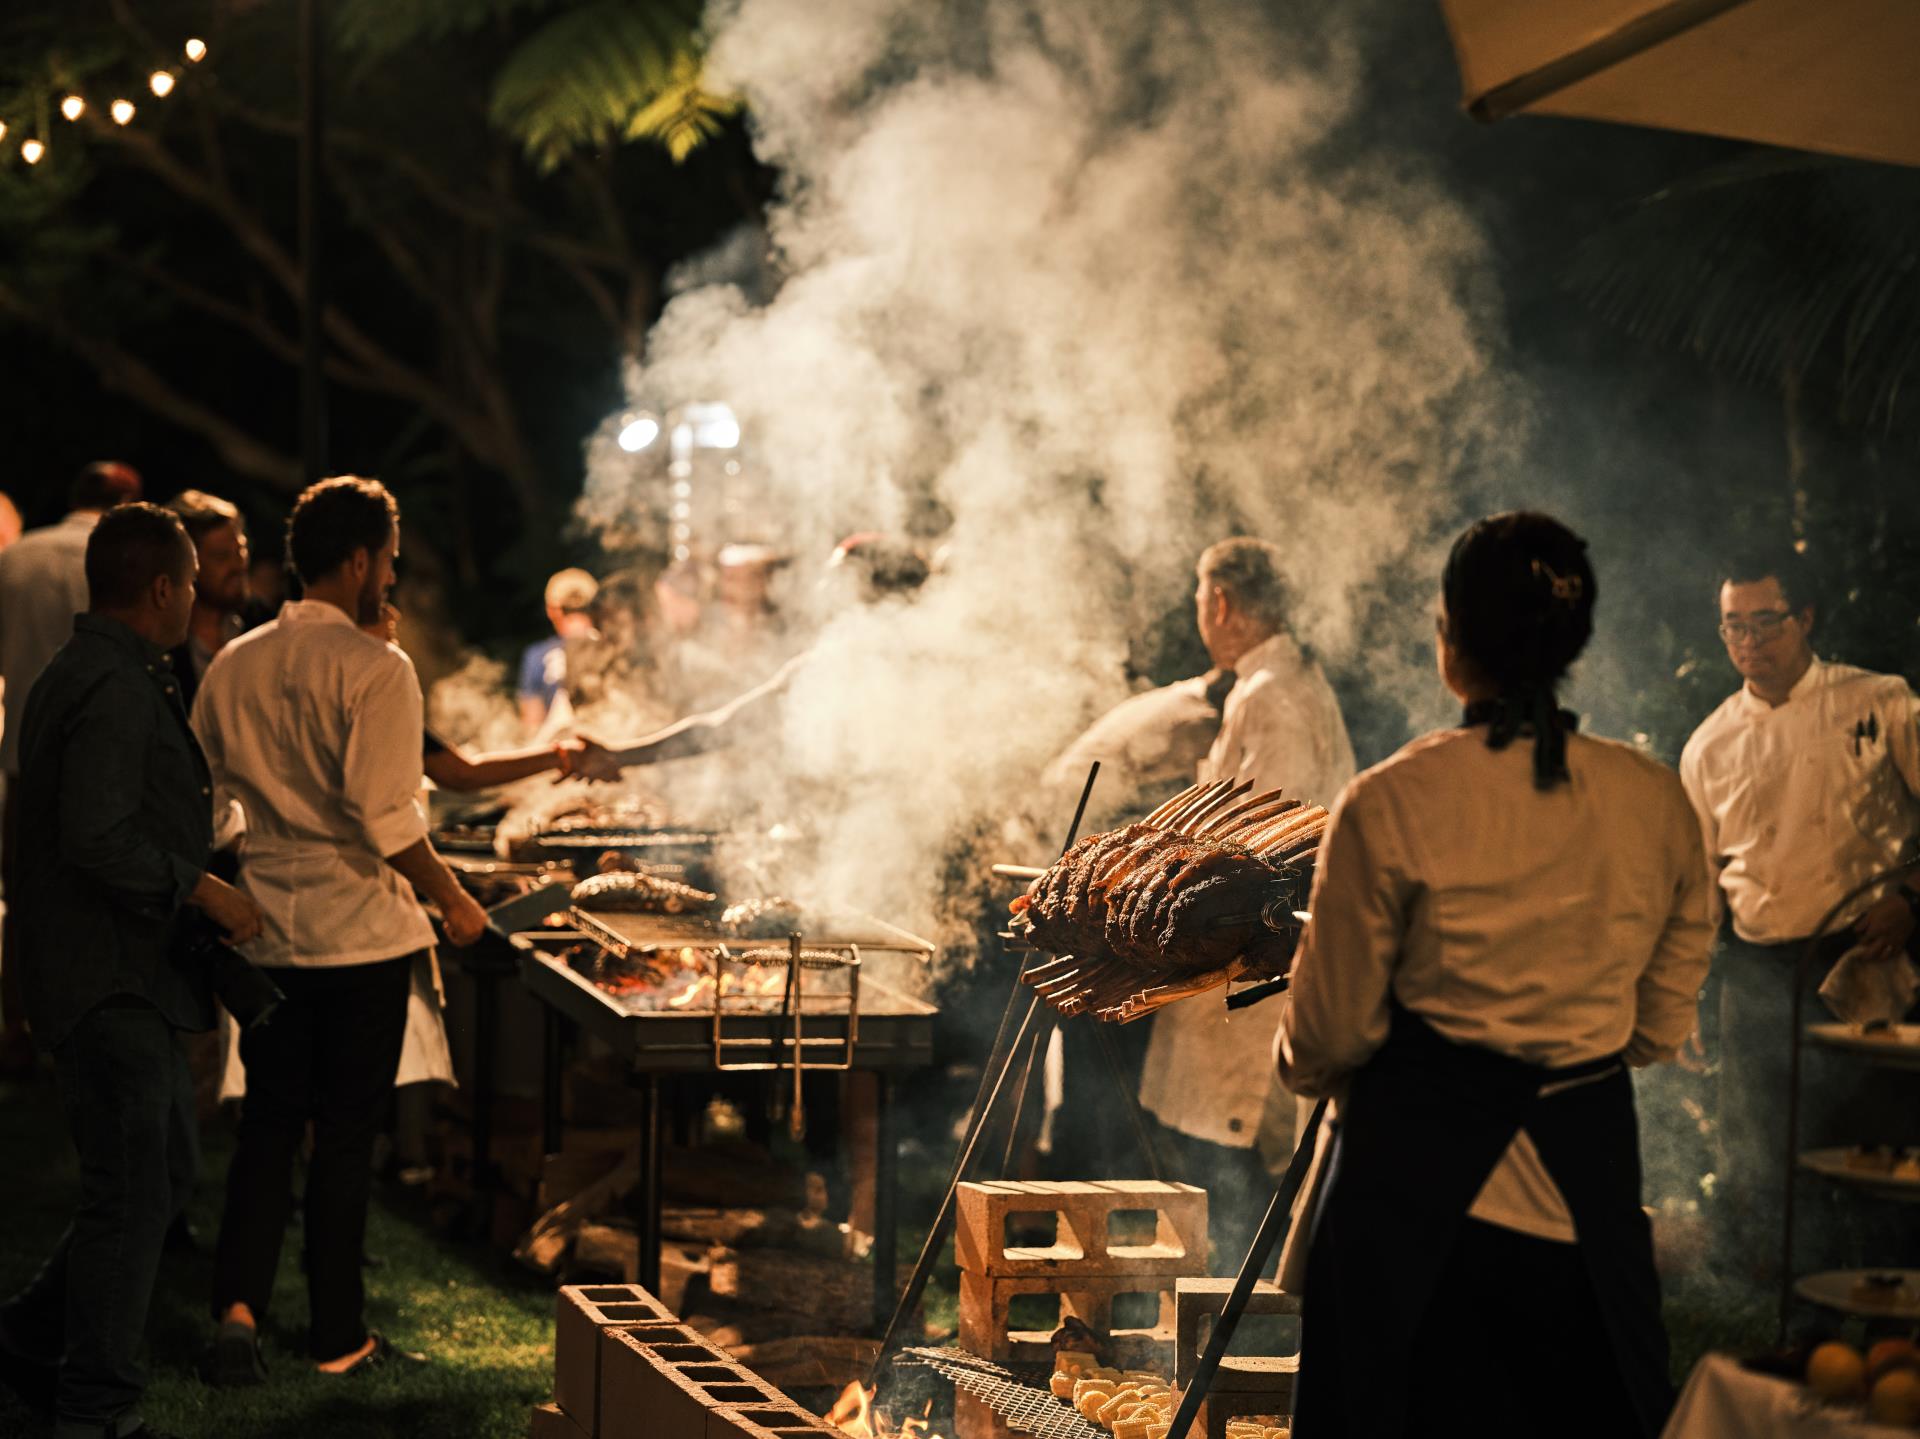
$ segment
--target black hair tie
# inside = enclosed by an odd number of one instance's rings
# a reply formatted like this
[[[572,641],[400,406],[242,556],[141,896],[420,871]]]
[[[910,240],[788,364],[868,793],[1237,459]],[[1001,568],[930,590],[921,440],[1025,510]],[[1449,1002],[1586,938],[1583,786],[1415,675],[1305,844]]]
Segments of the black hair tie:
[[[1577,729],[1578,719],[1572,712],[1559,708],[1550,686],[1530,685],[1512,689],[1494,698],[1476,701],[1465,708],[1462,724],[1469,727],[1483,723],[1489,726],[1487,746],[1495,751],[1505,749],[1517,736],[1530,731],[1533,737],[1533,764],[1535,788],[1543,791],[1571,778],[1566,759],[1567,735]]]

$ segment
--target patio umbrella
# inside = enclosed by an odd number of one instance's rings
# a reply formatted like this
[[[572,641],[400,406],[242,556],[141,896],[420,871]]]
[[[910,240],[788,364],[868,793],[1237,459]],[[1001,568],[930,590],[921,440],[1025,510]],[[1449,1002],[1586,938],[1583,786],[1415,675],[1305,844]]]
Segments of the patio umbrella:
[[[1442,0],[1461,70],[1468,112],[1488,122],[1519,113],[1556,115],[1703,133],[1849,157],[1920,166],[1920,0]]]

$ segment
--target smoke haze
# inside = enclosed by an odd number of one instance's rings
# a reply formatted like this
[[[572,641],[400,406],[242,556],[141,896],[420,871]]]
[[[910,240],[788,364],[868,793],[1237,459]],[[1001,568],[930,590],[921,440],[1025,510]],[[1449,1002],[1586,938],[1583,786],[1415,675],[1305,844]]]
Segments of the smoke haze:
[[[1499,316],[1473,220],[1411,161],[1344,162],[1327,143],[1355,102],[1358,61],[1338,36],[1303,36],[1239,0],[1173,7],[1133,0],[994,0],[935,8],[894,0],[814,5],[734,0],[712,11],[714,79],[748,99],[760,155],[785,176],[768,224],[779,285],[764,305],[723,284],[690,287],[670,303],[630,384],[631,400],[659,411],[693,398],[727,401],[803,571],[848,529],[920,529],[949,553],[916,601],[814,616],[825,629],[783,712],[777,747],[729,766],[771,809],[802,804],[826,833],[819,882],[828,896],[923,925],[938,917],[940,875],[955,838],[1025,802],[1045,761],[1092,717],[1123,696],[1130,647],[1188,594],[1198,551],[1228,533],[1258,534],[1283,548],[1300,598],[1294,628],[1338,669],[1378,658],[1369,683],[1424,722],[1442,713],[1421,645],[1461,473],[1497,466],[1522,442],[1527,406],[1499,365]],[[604,522],[656,505],[603,436],[592,445],[585,513]]]

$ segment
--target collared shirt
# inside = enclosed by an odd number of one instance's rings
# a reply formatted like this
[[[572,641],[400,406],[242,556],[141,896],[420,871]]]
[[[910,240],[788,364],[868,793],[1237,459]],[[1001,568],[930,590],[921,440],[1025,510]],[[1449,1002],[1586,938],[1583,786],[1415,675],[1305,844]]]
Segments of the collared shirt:
[[[180,684],[183,701],[191,713],[199,685],[218,650],[210,648],[196,633],[190,633],[186,641],[168,652],[168,659]],[[238,613],[220,617],[221,647],[246,631],[244,621]]]
[[[1627,746],[1576,734],[1568,738],[1569,781],[1543,793],[1534,788],[1530,740],[1491,750],[1478,726],[1429,734],[1355,780],[1342,795],[1322,845],[1310,906],[1313,916],[1296,957],[1276,1048],[1282,1080],[1302,1096],[1336,1095],[1387,1038],[1391,995],[1447,1038],[1557,1068],[1621,1053],[1636,1066],[1670,1058],[1692,1029],[1710,942],[1706,869],[1691,808],[1674,773]],[[1476,1201],[1473,1215],[1549,1239],[1574,1239],[1564,1204],[1523,1130]]]
[[[1223,705],[1221,730],[1197,777],[1204,783],[1220,779],[1252,780],[1259,789],[1277,788],[1311,803],[1329,804],[1354,772],[1354,754],[1335,696],[1323,674],[1290,637],[1276,634],[1239,657],[1234,666],[1237,678]],[[1230,1147],[1252,1147],[1275,1091],[1270,1057],[1275,1013],[1267,1004],[1230,1017],[1219,992],[1166,1007],[1155,1016],[1140,1087],[1140,1102],[1164,1124],[1191,1136]]]
[[[75,616],[89,607],[84,567],[85,548],[100,513],[84,511],[70,514],[56,524],[31,530],[0,554],[0,681],[5,681],[0,706],[4,716],[0,730],[0,768],[10,775],[20,774],[20,735],[25,704],[35,679],[73,632]]]
[[[113,995],[145,999],[178,1028],[207,1029],[213,1018],[205,975],[175,964],[168,950],[175,918],[205,871],[212,849],[210,775],[180,702],[176,683],[159,650],[118,621],[84,613],[71,620],[71,637],[39,674],[20,721],[18,893],[7,896],[18,915],[24,997],[36,1039],[47,1048],[57,1046],[86,1011]]]
[[[1815,658],[1782,705],[1770,706],[1744,686],[1701,723],[1684,748],[1679,771],[1699,820],[1710,866],[1718,877],[1716,899],[1729,905],[1736,934],[1754,944],[1780,943],[1808,937],[1842,896],[1874,874],[1914,858],[1920,823],[1920,703],[1905,680]],[[1853,900],[1835,923],[1851,921],[1873,901],[1870,893]]]
[[[288,602],[276,620],[229,643],[214,659],[202,682],[192,718],[213,770],[218,800],[236,799],[247,818],[239,881],[263,908],[265,933],[248,950],[255,963],[274,966],[341,966],[394,958],[432,945],[434,931],[411,888],[385,860],[428,835],[419,801],[423,701],[411,661],[398,648],[361,632],[343,610],[321,601]]]

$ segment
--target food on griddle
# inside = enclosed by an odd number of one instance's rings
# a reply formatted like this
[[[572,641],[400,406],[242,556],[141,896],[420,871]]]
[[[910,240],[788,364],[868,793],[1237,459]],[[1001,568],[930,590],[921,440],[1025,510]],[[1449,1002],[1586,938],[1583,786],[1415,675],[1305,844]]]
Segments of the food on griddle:
[[[575,885],[571,892],[572,903],[581,908],[606,912],[653,913],[678,914],[706,909],[716,901],[718,896],[678,882],[639,872],[611,872],[593,876]]]
[[[1149,1371],[1124,1371],[1098,1365],[1092,1352],[1057,1350],[1050,1391],[1070,1403],[1085,1419],[1114,1434],[1115,1439],[1154,1439],[1149,1430],[1157,1425],[1163,1435],[1172,1417],[1174,1397],[1166,1379]]]
[[[722,931],[733,937],[744,939],[767,939],[782,938],[804,929],[806,917],[798,904],[783,897],[766,897],[733,903],[723,911],[720,922]]]
[[[1238,978],[1283,973],[1299,935],[1295,912],[1305,907],[1327,811],[1273,791],[1250,797],[1252,785],[1223,782],[1191,787],[1139,822],[1081,840],[1012,903],[1013,930],[1060,959],[1028,968],[1025,978],[1061,1013],[1092,1012],[1104,1019],[1124,1021]]]
[[[1249,1415],[1227,1419],[1224,1431],[1227,1439],[1289,1439],[1291,1432],[1290,1420],[1286,1416],[1272,1415]]]

